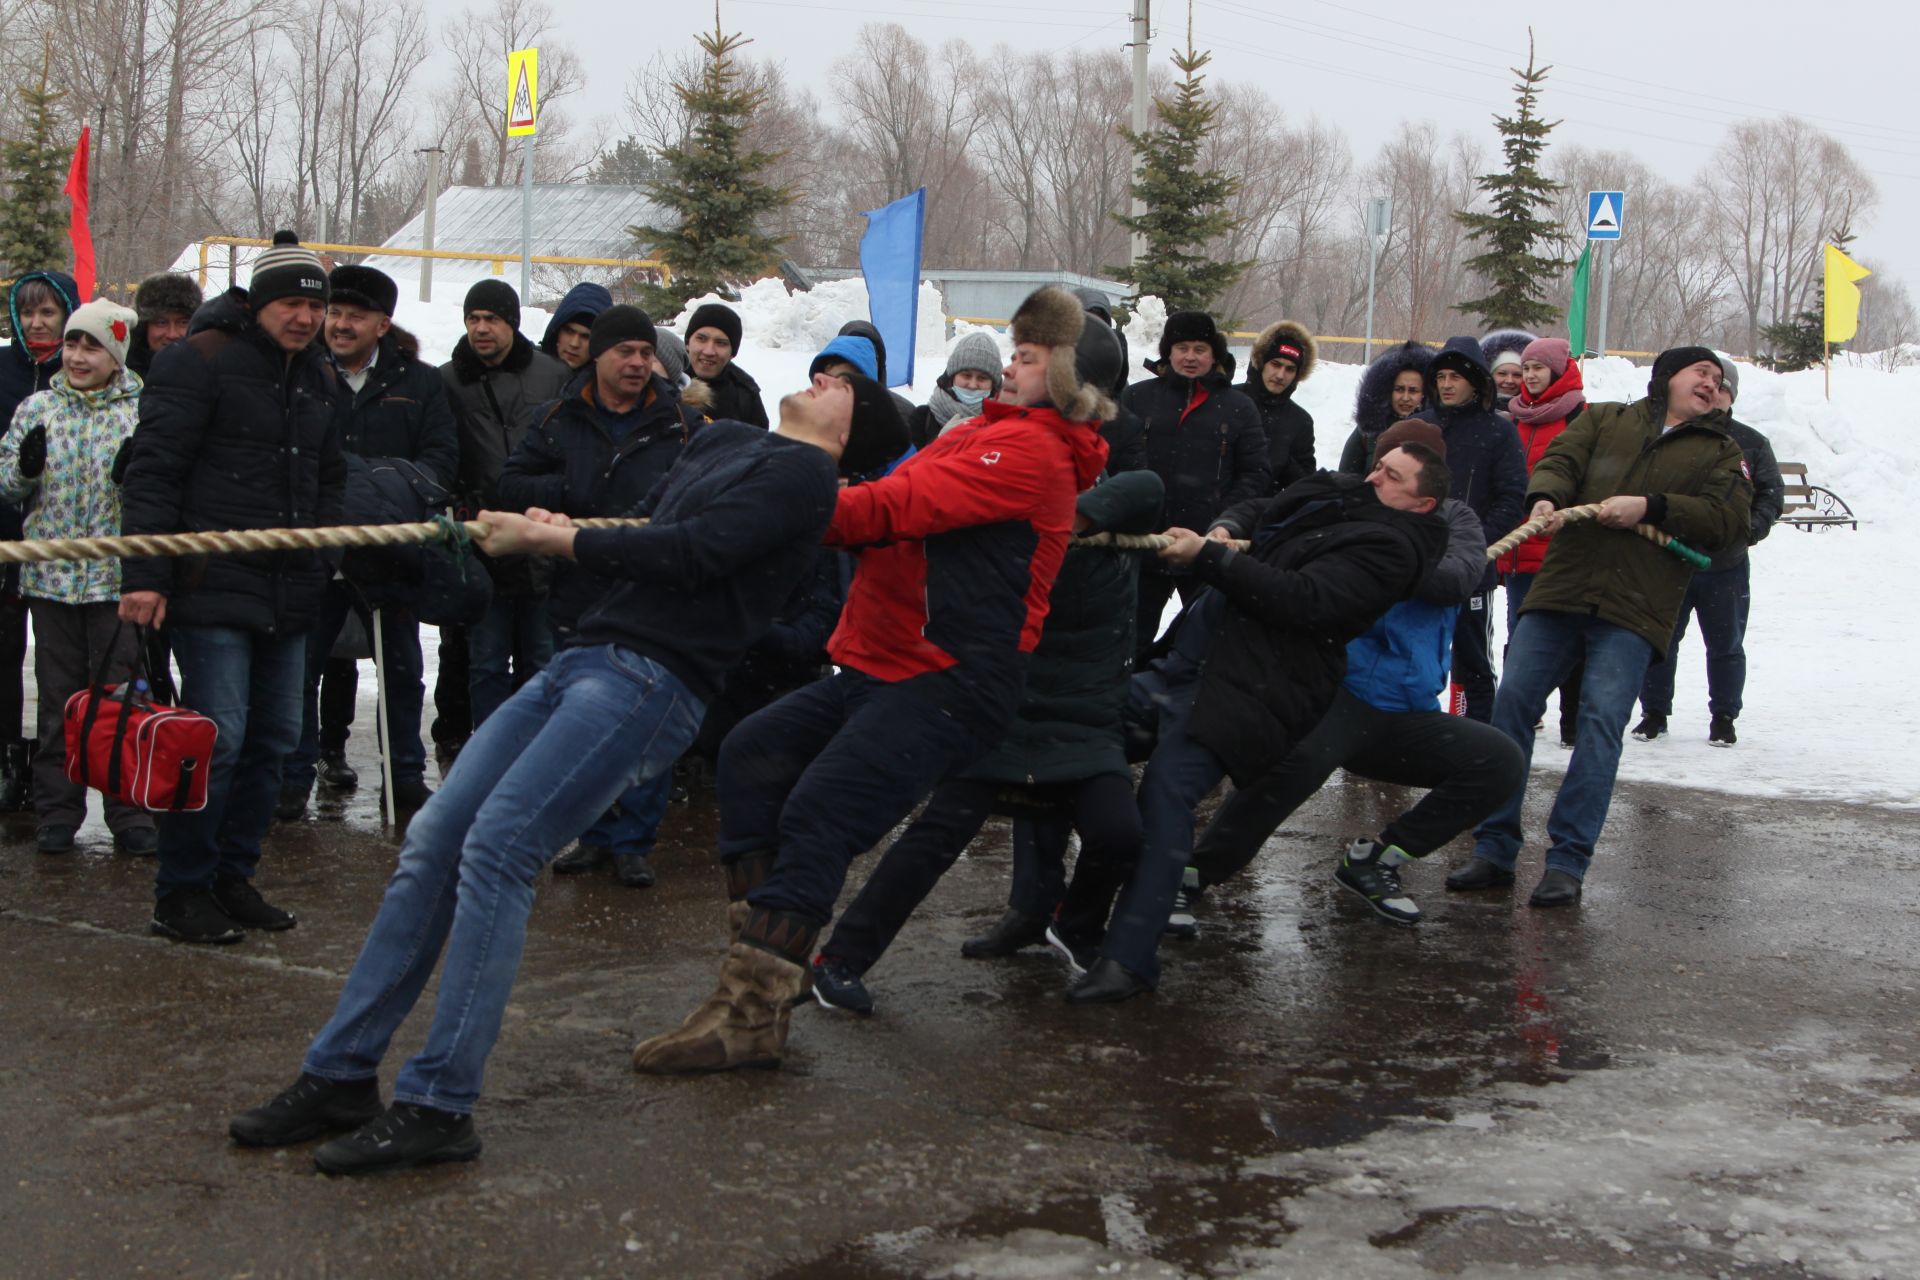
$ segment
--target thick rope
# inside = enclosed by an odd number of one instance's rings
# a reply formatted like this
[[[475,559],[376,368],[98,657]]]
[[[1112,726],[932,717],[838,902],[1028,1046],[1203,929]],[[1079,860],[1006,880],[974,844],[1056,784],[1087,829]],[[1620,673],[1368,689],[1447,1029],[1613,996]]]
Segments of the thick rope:
[[[446,542],[457,546],[470,539],[482,539],[490,527],[480,521],[459,522],[444,517],[431,521],[389,524],[241,530],[0,542],[0,563],[96,560],[131,557],[179,556],[361,547]],[[578,528],[607,528],[644,525],[646,520],[619,518],[587,518],[573,521]]]
[[[1649,524],[1635,525],[1633,532],[1678,556],[1697,568],[1707,568],[1711,562],[1708,556]],[[1485,555],[1491,560],[1507,553],[1528,539],[1546,530],[1548,517],[1528,521],[1489,546]],[[1570,524],[1596,518],[1601,509],[1601,504],[1585,504],[1560,509],[1553,513]]]

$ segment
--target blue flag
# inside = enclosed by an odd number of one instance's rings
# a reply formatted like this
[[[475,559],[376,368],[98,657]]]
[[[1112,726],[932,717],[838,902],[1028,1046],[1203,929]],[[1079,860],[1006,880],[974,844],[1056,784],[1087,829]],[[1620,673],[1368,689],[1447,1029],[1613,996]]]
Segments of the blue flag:
[[[869,295],[870,317],[888,351],[886,382],[890,387],[911,384],[914,374],[914,357],[926,189],[922,187],[911,194],[863,215],[869,220],[860,245],[861,269]]]

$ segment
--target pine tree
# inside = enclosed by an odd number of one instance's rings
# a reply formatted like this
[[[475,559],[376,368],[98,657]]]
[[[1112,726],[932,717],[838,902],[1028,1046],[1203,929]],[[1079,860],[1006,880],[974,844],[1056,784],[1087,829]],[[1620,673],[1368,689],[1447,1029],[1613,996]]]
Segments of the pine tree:
[[[1766,349],[1760,360],[1768,367],[1785,373],[1817,366],[1823,363],[1826,354],[1824,309],[1821,300],[1817,298],[1813,309],[1800,311],[1793,318],[1761,327],[1760,334]],[[1844,344],[1834,343],[1834,349],[1840,348]]]
[[[1142,162],[1130,190],[1144,208],[1139,216],[1114,214],[1120,224],[1145,239],[1145,252],[1137,263],[1111,269],[1117,278],[1131,285],[1136,296],[1158,295],[1169,311],[1206,310],[1240,278],[1251,262],[1219,262],[1208,257],[1208,244],[1241,225],[1227,204],[1240,188],[1240,178],[1217,170],[1200,168],[1202,149],[1215,124],[1219,104],[1205,99],[1200,73],[1212,55],[1193,50],[1190,10],[1187,49],[1170,59],[1183,76],[1170,99],[1155,99],[1158,125],[1144,134],[1121,131]]]
[[[692,122],[686,140],[659,153],[659,173],[646,185],[651,200],[679,216],[676,226],[633,226],[628,232],[672,271],[669,285],[648,287],[642,294],[648,307],[663,316],[677,313],[688,299],[712,292],[731,298],[737,283],[755,278],[774,266],[783,240],[758,231],[761,216],[792,203],[792,192],[762,180],[759,175],[780,156],[776,153],[745,149],[744,137],[765,93],[742,86],[734,55],[750,40],[722,32],[717,1],[715,32],[695,37],[708,58],[696,81],[673,85]]]
[[[44,64],[38,87],[22,86],[19,93],[26,110],[25,129],[0,146],[0,173],[9,191],[0,205],[0,262],[7,274],[16,276],[23,271],[63,267],[70,257],[62,192],[69,156],[53,139],[55,121],[52,108],[65,94],[48,90],[48,69]]]
[[[1563,186],[1541,174],[1539,166],[1549,132],[1560,122],[1545,122],[1536,112],[1537,94],[1551,67],[1535,67],[1532,35],[1529,29],[1529,61],[1525,71],[1515,67],[1518,113],[1494,118],[1508,165],[1506,171],[1478,176],[1475,184],[1489,197],[1490,213],[1459,211],[1453,215],[1486,250],[1464,264],[1488,285],[1485,296],[1458,304],[1461,311],[1479,314],[1488,329],[1511,327],[1534,329],[1548,327],[1560,319],[1560,309],[1545,300],[1549,286],[1565,265],[1556,256],[1546,256],[1536,250],[1555,247],[1562,235],[1550,215],[1554,196]]]

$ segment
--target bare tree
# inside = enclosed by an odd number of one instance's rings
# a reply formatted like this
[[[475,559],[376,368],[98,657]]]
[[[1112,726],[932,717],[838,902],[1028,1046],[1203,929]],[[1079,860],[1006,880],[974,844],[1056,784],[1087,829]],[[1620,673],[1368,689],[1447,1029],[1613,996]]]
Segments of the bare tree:
[[[508,52],[525,47],[539,46],[540,145],[536,149],[536,175],[544,162],[551,177],[564,177],[581,162],[565,145],[571,124],[564,111],[554,110],[560,101],[584,88],[585,74],[571,49],[549,37],[555,23],[554,9],[542,0],[494,0],[489,9],[463,11],[443,27],[443,44],[455,59],[455,80],[465,137],[479,141],[490,185],[506,184],[511,150],[504,129],[504,75]]]

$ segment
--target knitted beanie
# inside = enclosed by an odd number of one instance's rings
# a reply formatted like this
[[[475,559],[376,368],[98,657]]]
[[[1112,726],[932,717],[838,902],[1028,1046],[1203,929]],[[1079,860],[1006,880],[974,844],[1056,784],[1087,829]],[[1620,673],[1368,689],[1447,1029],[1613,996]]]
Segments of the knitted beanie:
[[[608,308],[595,318],[590,330],[589,347],[589,360],[597,360],[600,355],[625,342],[638,341],[652,345],[656,343],[656,328],[652,319],[644,310],[632,305],[620,304]]]
[[[1570,343],[1564,338],[1539,338],[1528,344],[1521,354],[1522,362],[1534,362],[1547,367],[1555,380],[1563,376],[1571,360]]]
[[[689,357],[686,347],[679,337],[670,330],[656,328],[655,347],[656,358],[665,370],[668,380],[678,387],[686,383],[689,367]]]
[[[890,393],[871,378],[856,373],[843,375],[852,388],[854,400],[849,437],[838,464],[841,474],[851,476],[867,475],[880,470],[906,452],[912,441]]]
[[[463,316],[478,311],[489,312],[501,318],[514,330],[519,330],[521,318],[521,306],[519,297],[512,287],[503,280],[488,278],[475,283],[466,294],[463,304]]]
[[[1671,348],[1659,354],[1652,367],[1647,393],[1651,398],[1664,402],[1667,398],[1669,380],[1675,373],[1699,363],[1713,364],[1717,368],[1722,368],[1720,359],[1714,351],[1702,345]]]
[[[743,333],[741,320],[738,314],[731,308],[719,303],[707,303],[696,309],[684,326],[684,333],[689,338],[701,328],[714,328],[726,335],[730,342],[733,354],[737,355],[741,349]]]
[[[275,232],[272,245],[255,260],[248,288],[248,303],[256,310],[276,300],[293,297],[308,298],[325,304],[329,296],[327,272],[318,254],[300,245],[296,234],[288,229]]]
[[[976,331],[963,336],[958,340],[949,356],[941,383],[950,388],[954,375],[963,370],[971,370],[986,374],[991,380],[990,398],[999,396],[1002,384],[1002,370],[1005,362],[994,339],[985,332]]]
[[[68,334],[79,332],[91,336],[111,355],[117,364],[124,366],[133,327],[140,317],[133,310],[104,298],[97,298],[78,307],[67,320],[64,332]]]

